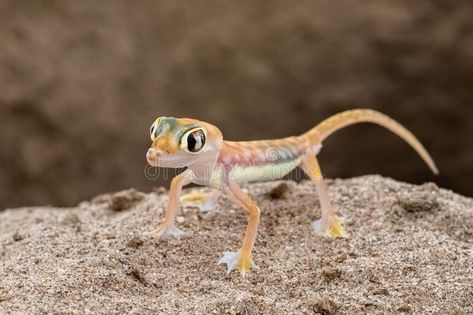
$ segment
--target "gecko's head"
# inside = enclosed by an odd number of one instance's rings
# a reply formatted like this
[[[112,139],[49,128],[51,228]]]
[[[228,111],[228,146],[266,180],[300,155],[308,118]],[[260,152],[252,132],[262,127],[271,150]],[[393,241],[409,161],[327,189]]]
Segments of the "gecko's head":
[[[191,165],[198,162],[203,163],[210,161],[214,162],[219,154],[223,141],[222,134],[218,128],[208,123],[192,119],[185,118],[159,117],[155,121],[151,126],[150,133],[152,144],[147,153],[146,157],[149,164],[153,166],[179,168]]]

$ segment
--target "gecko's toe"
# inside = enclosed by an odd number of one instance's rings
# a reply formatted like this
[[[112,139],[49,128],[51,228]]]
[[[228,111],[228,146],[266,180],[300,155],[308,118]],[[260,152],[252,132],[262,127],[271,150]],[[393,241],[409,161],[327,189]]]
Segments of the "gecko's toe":
[[[191,205],[191,206],[197,207],[200,211],[201,212],[205,213],[214,211],[215,209],[215,205],[211,203],[196,203]]]
[[[240,251],[234,252],[227,251],[223,253],[223,257],[218,261],[218,264],[227,264],[227,273],[229,273],[233,270],[238,269],[243,276],[252,268],[259,268],[254,264],[250,255],[240,255]]]
[[[313,221],[311,225],[313,230],[314,234],[321,236],[329,236],[327,224],[326,224],[320,219],[318,220]]]
[[[220,258],[218,262],[218,264],[227,264],[227,273],[229,273],[236,268],[237,263],[239,256],[239,252],[234,252],[226,251],[223,253],[223,257]]]

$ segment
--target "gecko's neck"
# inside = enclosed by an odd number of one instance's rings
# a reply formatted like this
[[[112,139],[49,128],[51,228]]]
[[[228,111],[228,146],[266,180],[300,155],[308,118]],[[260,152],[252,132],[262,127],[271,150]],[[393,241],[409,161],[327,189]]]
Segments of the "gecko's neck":
[[[193,175],[193,183],[205,185],[211,180],[212,175],[217,163],[219,156],[221,150],[219,151],[215,151],[215,153],[207,155],[204,159],[201,159],[187,166],[188,169],[192,171]]]

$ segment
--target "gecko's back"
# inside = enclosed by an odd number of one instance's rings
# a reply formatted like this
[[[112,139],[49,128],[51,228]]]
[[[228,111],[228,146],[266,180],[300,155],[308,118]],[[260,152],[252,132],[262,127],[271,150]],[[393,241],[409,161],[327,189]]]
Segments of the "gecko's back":
[[[246,182],[273,180],[280,178],[286,175],[298,166],[301,161],[301,157],[305,155],[310,148],[306,144],[300,137],[288,137],[286,138],[271,140],[247,141],[235,142],[237,141],[225,141],[220,153],[214,173],[213,180],[214,184],[220,184],[220,179],[224,180],[227,175],[229,180],[239,183]],[[319,151],[313,150],[315,154]]]

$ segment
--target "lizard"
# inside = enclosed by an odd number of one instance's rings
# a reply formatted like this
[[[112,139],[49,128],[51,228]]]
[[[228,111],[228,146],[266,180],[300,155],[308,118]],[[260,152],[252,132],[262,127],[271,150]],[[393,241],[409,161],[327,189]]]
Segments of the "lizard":
[[[316,234],[331,237],[344,237],[346,233],[342,225],[342,219],[338,216],[329,196],[328,188],[325,182],[316,156],[320,151],[324,140],[334,132],[349,125],[365,122],[376,124],[388,129],[408,143],[420,156],[434,173],[438,175],[438,170],[431,156],[415,136],[398,122],[386,115],[372,109],[352,109],[334,115],[324,120],[308,131],[298,136],[292,136],[280,139],[251,141],[225,141],[219,128],[209,123],[188,118],[158,117],[150,127],[151,146],[146,153],[147,162],[153,167],[186,168],[183,172],[173,178],[170,185],[169,198],[162,223],[157,226],[152,232],[160,236],[178,236],[184,233],[174,225],[180,202],[201,205],[203,209],[210,209],[215,202],[219,192],[225,192],[236,203],[247,211],[248,221],[240,249],[236,251],[225,251],[218,264],[227,264],[228,273],[235,269],[244,274],[255,267],[252,253],[256,238],[260,217],[260,208],[241,187],[241,183],[273,180],[283,177],[298,166],[314,182],[321,209],[321,217],[312,223],[313,230]],[[180,197],[183,186],[192,183],[209,187],[215,191],[207,193],[194,193]]]

